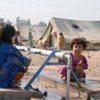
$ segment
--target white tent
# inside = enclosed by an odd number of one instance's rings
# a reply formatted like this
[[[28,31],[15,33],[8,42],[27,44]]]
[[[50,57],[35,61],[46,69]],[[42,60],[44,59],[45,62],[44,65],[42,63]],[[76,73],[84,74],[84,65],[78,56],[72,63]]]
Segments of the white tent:
[[[30,27],[26,25],[23,25],[19,27],[19,29],[21,37],[22,37],[28,40],[29,31],[31,31],[29,29]]]
[[[42,36],[42,37],[44,41],[48,39],[48,36],[54,32],[55,30],[57,33],[61,32],[63,33],[65,40],[64,45],[65,47],[65,44],[70,42],[73,38],[79,37],[83,37],[87,39],[87,41],[94,42],[100,42],[100,21],[90,21],[74,20],[67,19],[57,18],[53,17],[49,22],[47,27]],[[58,39],[57,41],[58,37],[58,33],[57,35],[56,42],[55,44],[53,40],[52,42],[53,39],[52,39],[50,43],[54,44],[52,45],[54,46],[56,45],[57,47],[57,43]],[[53,38],[55,37],[51,37]]]

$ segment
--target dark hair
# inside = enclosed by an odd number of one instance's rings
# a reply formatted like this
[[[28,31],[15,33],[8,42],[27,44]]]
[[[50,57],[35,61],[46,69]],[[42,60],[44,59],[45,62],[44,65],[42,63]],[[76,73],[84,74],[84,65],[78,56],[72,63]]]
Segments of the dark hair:
[[[60,31],[59,35],[63,36],[63,33],[61,32]]]
[[[74,44],[80,45],[80,43],[83,47],[83,49],[86,49],[87,47],[87,42],[85,38],[77,38],[73,39],[70,45],[70,46],[72,49]]]
[[[7,24],[3,27],[2,34],[2,41],[9,42],[7,43],[12,43],[12,39],[11,39],[15,34],[15,30],[13,26],[8,24]]]
[[[44,39],[42,38],[41,36],[40,40]]]
[[[29,34],[32,34],[30,31]]]

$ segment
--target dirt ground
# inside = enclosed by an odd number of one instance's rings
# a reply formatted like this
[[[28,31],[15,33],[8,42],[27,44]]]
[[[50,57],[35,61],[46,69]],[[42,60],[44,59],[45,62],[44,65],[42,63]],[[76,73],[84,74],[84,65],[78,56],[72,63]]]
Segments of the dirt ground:
[[[100,51],[91,51],[87,52],[89,51],[85,51],[84,50],[83,55],[87,58],[89,67],[88,68],[85,72],[86,72],[87,77],[91,77],[91,78],[100,80]],[[38,68],[40,65],[41,67],[41,65],[45,60],[47,57],[42,55],[36,54],[29,54],[28,57],[29,57],[33,60],[32,61],[30,65],[30,69],[32,67]],[[49,66],[49,69],[56,70],[57,68],[57,66],[56,68],[53,64],[51,68]],[[51,59],[54,61],[57,61],[57,59],[55,58]],[[25,51],[24,54],[26,55]]]
[[[86,73],[87,77],[95,79],[100,80],[100,51],[89,51],[89,53],[87,52],[83,52],[83,53],[85,56],[87,58],[89,67],[88,68],[86,71]]]
[[[98,80],[100,81],[100,51],[88,51],[90,52],[85,51],[84,50],[83,55],[85,55],[86,59],[87,57],[89,68],[85,71],[87,78],[91,79]],[[47,57],[48,56],[45,56],[37,54],[28,54],[28,58],[29,56],[32,60],[31,65],[30,63],[29,69],[34,69],[32,68],[36,69],[40,66],[42,65],[40,64],[44,64],[43,63]],[[55,65],[50,66],[52,67],[46,67],[45,70],[53,71],[58,69],[60,67],[55,67]],[[50,60],[54,61],[57,61],[57,58],[53,58]],[[25,52],[21,52],[25,55],[27,54]],[[82,99],[80,100],[84,100],[86,99]],[[81,99],[76,99],[79,100]],[[55,98],[54,100],[56,100]]]

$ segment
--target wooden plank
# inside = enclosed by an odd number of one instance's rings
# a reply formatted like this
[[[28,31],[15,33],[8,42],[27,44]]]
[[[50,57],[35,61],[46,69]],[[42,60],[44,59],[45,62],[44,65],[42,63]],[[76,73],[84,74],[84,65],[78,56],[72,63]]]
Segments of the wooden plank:
[[[37,91],[31,90],[33,91],[29,91],[18,89],[12,89],[8,88],[4,89],[0,88],[0,100],[29,100],[31,97],[36,98],[42,98],[43,97],[42,93],[41,93]]]
[[[87,94],[87,100],[100,100],[100,84],[95,84],[95,87],[93,83],[92,85],[87,84],[89,85],[85,84],[81,84],[81,87],[77,86],[77,84],[73,83],[71,83],[71,85],[72,87],[77,89],[78,91],[83,92]]]
[[[87,100],[100,100],[100,90],[98,91],[93,91],[88,93],[88,96]]]
[[[95,92],[100,90],[100,84],[89,84],[81,83],[81,87],[76,84],[75,82],[71,82],[71,86],[74,88],[79,88],[79,90],[87,93],[91,92]]]

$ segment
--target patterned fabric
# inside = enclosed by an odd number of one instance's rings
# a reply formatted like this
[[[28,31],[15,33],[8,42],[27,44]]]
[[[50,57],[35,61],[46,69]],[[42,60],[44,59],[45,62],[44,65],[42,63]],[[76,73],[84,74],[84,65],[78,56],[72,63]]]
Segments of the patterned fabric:
[[[17,49],[12,45],[8,43],[2,42],[0,44],[0,88],[4,88],[12,85],[13,84],[13,80],[14,80],[16,75],[17,75],[18,72],[23,72],[24,74],[26,67],[28,67],[30,63],[30,60],[21,54],[19,50]]]

